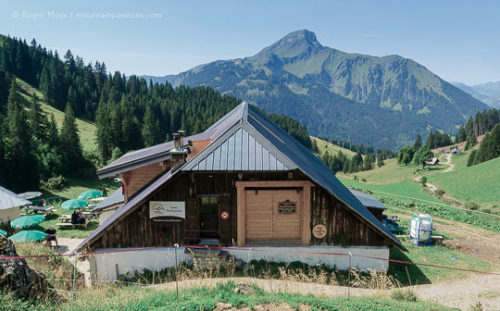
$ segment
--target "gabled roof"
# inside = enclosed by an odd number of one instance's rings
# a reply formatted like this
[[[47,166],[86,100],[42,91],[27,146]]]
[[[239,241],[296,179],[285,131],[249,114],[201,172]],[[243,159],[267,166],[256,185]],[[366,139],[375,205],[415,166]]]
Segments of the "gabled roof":
[[[196,135],[197,139],[213,139],[210,145],[174,172],[169,171],[145,188],[132,199],[121,207],[81,244],[79,248],[92,240],[109,225],[127,213],[137,204],[146,198],[159,187],[180,171],[222,171],[263,170],[264,164],[263,159],[266,155],[269,162],[275,161],[276,165],[270,164],[266,166],[266,170],[280,170],[280,163],[288,170],[300,170],[314,182],[325,189],[342,202],[356,214],[373,226],[374,228],[401,248],[405,249],[394,235],[337,179],[326,165],[303,145],[292,137],[260,112],[258,108],[243,102],[204,132]],[[253,139],[256,144],[247,146],[247,154],[243,153],[246,145],[243,137],[248,134],[248,143]],[[245,158],[249,161],[254,161],[255,168],[250,170],[250,164],[244,165]],[[219,153],[219,162],[215,161],[217,153]],[[261,152],[250,153],[258,148]],[[241,160],[235,161],[238,157]],[[260,164],[256,164],[259,159]]]
[[[122,189],[122,187],[120,187],[110,196],[92,208],[93,211],[98,211],[107,207],[118,204],[124,202],[124,197]]]
[[[98,176],[100,179],[112,176],[141,167],[167,160],[170,158],[170,151],[174,146],[173,140],[164,143],[134,151],[128,153],[106,166],[97,171]],[[185,142],[192,140],[199,140],[214,139],[226,131],[236,122],[242,108],[240,104],[230,112],[220,119],[206,130],[204,132],[183,138]]]
[[[372,195],[364,192],[351,189],[349,189],[364,206],[368,208],[373,208],[386,210],[387,208],[385,205],[378,200]]]
[[[31,204],[31,202],[19,196],[13,192],[5,188],[0,186],[0,210],[9,209],[15,207],[19,207]]]

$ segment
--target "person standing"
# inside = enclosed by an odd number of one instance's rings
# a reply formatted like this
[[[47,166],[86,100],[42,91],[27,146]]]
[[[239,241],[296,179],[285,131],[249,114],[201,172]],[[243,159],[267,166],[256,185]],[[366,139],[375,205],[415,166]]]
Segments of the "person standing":
[[[52,225],[50,228],[45,231],[46,235],[47,233],[47,237],[46,242],[47,240],[47,246],[52,247],[52,241],[55,241],[56,247],[57,249],[58,247],[58,242],[56,234],[56,231]]]

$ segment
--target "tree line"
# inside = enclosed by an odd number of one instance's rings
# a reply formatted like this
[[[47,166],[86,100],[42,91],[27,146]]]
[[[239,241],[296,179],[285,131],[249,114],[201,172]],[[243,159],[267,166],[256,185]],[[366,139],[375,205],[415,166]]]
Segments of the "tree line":
[[[0,181],[4,185],[33,189],[37,187],[39,180],[46,180],[55,176],[74,173],[80,176],[79,169],[87,169],[86,163],[101,165],[126,152],[170,140],[170,133],[183,129],[189,135],[203,131],[242,101],[235,97],[223,95],[208,87],[191,88],[182,86],[174,88],[169,84],[154,84],[136,76],[127,77],[119,72],[108,74],[104,63],[85,64],[81,57],[73,55],[69,49],[61,60],[58,53],[43,48],[34,40],[29,44],[24,40],[0,36],[0,119],[2,139],[0,149],[2,162]],[[95,154],[83,154],[78,137],[75,116],[95,123],[97,127],[97,149]],[[285,115],[269,114],[271,119],[308,148],[312,147],[307,128],[294,119]],[[42,99],[53,107],[66,112],[62,131],[58,131],[53,117],[44,115],[40,106]],[[15,82],[16,77],[39,89],[43,94],[43,98],[33,97],[25,100],[14,92],[20,91]],[[26,166],[13,165],[15,154],[24,154],[29,161],[19,161]],[[16,182],[9,177],[17,171],[19,178]],[[18,139],[7,139],[11,135]]]
[[[472,150],[468,158],[467,166],[471,166],[496,158],[500,156],[500,124],[496,124],[491,131],[486,133],[484,137],[479,146],[479,149]]]
[[[19,93],[16,77],[11,79],[10,83],[6,83],[5,74],[0,71],[0,89],[5,89],[6,85],[10,85],[7,97],[5,111],[0,113],[0,183],[13,191],[37,190],[41,181],[46,181],[53,177],[63,174],[69,176],[78,176],[94,174],[95,170],[90,162],[84,159],[74,115],[71,106],[67,105],[62,127],[59,131],[53,115],[47,116],[41,109],[39,98],[34,93],[28,103],[29,110],[24,109],[25,105]],[[2,101],[6,100],[2,96]]]

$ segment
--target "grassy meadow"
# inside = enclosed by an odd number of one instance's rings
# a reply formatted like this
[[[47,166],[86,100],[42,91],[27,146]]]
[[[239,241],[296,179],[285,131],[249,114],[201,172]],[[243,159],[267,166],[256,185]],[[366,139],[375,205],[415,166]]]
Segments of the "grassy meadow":
[[[29,85],[29,84],[20,79],[17,79],[18,86],[21,88],[21,95],[25,102],[28,107],[29,107],[28,101],[29,102],[33,101],[31,97],[34,92],[40,100],[41,107],[44,112],[49,119],[52,113],[56,122],[60,130],[62,126],[64,115],[64,111],[61,111],[47,104],[44,97],[43,93]],[[92,123],[82,119],[76,118],[76,122],[79,132],[80,140],[84,151],[92,152],[96,150],[96,145],[95,141],[97,130],[96,126]]]
[[[321,156],[326,152],[328,151],[331,156],[336,155],[340,150],[345,155],[350,158],[354,155],[355,155],[355,152],[333,144],[332,143],[322,139],[316,137],[310,136],[311,140],[316,142],[317,145],[319,150],[319,155]]]

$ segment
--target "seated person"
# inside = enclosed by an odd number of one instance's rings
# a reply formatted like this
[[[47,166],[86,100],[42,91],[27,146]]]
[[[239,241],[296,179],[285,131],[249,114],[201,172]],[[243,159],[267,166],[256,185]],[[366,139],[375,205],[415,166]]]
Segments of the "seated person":
[[[71,223],[73,224],[77,224],[79,223],[80,215],[78,212],[78,210],[74,210],[74,211],[71,216]]]
[[[86,222],[86,217],[83,215],[81,211],[78,211],[79,216],[78,223],[83,224],[87,223]]]
[[[56,247],[57,249],[58,247],[58,242],[56,234],[56,231],[52,225],[50,228],[45,231],[45,232],[47,235],[46,242],[47,240],[47,246],[52,247],[52,241],[55,241]]]

